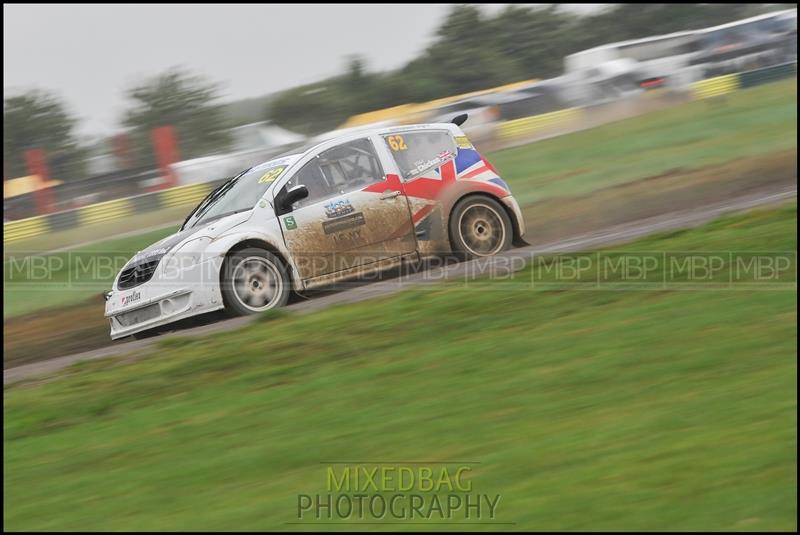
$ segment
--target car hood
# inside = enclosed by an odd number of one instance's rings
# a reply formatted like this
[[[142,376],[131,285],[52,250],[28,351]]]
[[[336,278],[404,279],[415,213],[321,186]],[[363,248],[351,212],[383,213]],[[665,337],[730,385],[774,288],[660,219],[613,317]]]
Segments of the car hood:
[[[139,252],[129,260],[125,267],[146,263],[159,259],[178,246],[187,241],[202,237],[216,238],[232,228],[241,224],[248,220],[252,214],[252,209],[213,220],[204,225],[183,230],[170,235]]]

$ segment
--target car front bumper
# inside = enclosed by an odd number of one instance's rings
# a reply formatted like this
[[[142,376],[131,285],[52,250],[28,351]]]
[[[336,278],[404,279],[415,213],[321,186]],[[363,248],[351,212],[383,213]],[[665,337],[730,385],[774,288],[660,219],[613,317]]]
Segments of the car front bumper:
[[[111,291],[106,300],[105,316],[110,322],[110,334],[112,339],[118,339],[193,316],[224,308],[219,286],[219,271],[217,266],[213,266],[214,262],[208,261],[168,274],[162,265],[158,267],[152,279],[132,288],[123,290],[115,289]]]

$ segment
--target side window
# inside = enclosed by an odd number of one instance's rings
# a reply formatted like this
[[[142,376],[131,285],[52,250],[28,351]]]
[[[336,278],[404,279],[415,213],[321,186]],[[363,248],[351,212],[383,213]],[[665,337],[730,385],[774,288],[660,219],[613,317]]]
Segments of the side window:
[[[456,147],[455,142],[449,132],[443,131],[418,131],[386,135],[384,138],[399,167],[404,179],[413,177],[427,170],[438,166],[456,154]]]
[[[307,198],[297,202],[293,206],[294,210],[314,203],[332,196],[336,194],[334,190],[329,186],[319,166],[318,158],[314,158],[297,171],[282,188],[278,195],[284,195],[286,191],[298,185],[305,185],[309,192],[309,196]]]
[[[329,186],[339,194],[355,190],[384,179],[384,173],[371,141],[367,139],[358,139],[329,149],[319,155],[319,164],[323,174]]]
[[[367,139],[360,139],[337,146],[327,150],[307,163],[292,176],[278,195],[282,195],[294,186],[301,184],[307,187],[309,194],[307,198],[294,204],[294,209],[301,208],[365,186],[384,179],[384,173],[371,142]]]

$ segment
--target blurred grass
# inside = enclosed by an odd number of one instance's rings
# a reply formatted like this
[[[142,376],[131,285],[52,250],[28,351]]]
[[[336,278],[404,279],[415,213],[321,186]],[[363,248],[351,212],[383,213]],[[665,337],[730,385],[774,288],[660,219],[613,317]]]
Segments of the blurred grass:
[[[119,219],[84,225],[74,228],[53,232],[27,239],[4,243],[4,259],[11,255],[19,256],[47,251],[61,250],[67,248],[76,249],[79,244],[105,240],[112,236],[129,233],[138,229],[150,229],[154,227],[171,225],[176,229],[193,206],[182,205],[175,207],[168,207],[157,210],[139,213]]]
[[[510,185],[518,201],[524,206],[549,198],[576,196],[611,186],[673,172],[685,171],[752,155],[777,152],[796,147],[796,79],[738,91],[721,102],[697,101],[591,129],[491,154],[490,159]],[[33,289],[20,287],[5,276],[4,318],[53,307],[75,304],[85,300],[88,292],[99,292],[110,287],[116,271],[83,287],[50,285],[69,278],[69,271],[59,271],[49,286]],[[170,233],[167,228],[140,236],[103,242],[80,248],[82,252],[133,252]],[[22,254],[22,245],[12,245],[11,253]],[[67,231],[78,234],[81,229]]]
[[[528,204],[548,198],[574,196],[610,186],[654,176],[717,164],[737,158],[785,150],[797,147],[797,80],[793,79],[739,91],[724,98],[691,102],[633,118],[491,154],[490,159],[499,170],[521,204]]]
[[[25,256],[8,259],[4,262],[4,319],[42,309],[62,307],[82,302],[92,295],[110,289],[116,274],[136,252],[173,233],[177,227],[169,227],[136,235],[94,243],[77,249],[38,257]],[[37,278],[43,273],[47,274],[47,281],[37,283]]]
[[[202,339],[176,338],[135,362],[97,361],[83,363],[57,381],[7,386],[4,397],[4,505],[6,530],[286,529],[295,518],[297,494],[326,493],[324,461],[336,459],[476,460],[472,480],[474,492],[502,494],[497,520],[530,530],[796,530],[797,365],[796,290],[601,291],[570,287],[555,291],[519,287],[514,280],[483,281],[408,290],[392,297],[333,308],[299,318],[278,315],[240,330]],[[639,241],[617,251],[796,251],[796,202],[786,207],[723,218],[706,226]],[[528,267],[515,280],[531,276]]]

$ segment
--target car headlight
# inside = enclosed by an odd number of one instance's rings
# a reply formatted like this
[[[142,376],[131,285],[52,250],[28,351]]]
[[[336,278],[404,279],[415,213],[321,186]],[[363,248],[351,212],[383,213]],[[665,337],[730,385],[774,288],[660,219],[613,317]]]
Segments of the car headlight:
[[[171,274],[177,274],[188,269],[192,268],[207,259],[206,249],[212,239],[208,237],[201,237],[188,241],[178,248],[171,252],[163,262],[162,273],[166,278]]]

